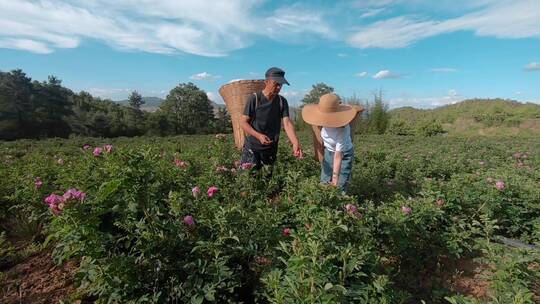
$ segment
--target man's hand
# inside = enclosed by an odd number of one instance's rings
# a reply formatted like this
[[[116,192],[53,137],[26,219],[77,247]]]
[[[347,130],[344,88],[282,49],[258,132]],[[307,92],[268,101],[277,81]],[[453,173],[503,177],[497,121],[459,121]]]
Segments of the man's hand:
[[[257,138],[260,142],[262,145],[270,145],[272,142],[267,136],[263,134],[258,134],[260,135]]]
[[[296,158],[301,159],[304,157],[303,152],[299,144],[293,144],[293,154]]]

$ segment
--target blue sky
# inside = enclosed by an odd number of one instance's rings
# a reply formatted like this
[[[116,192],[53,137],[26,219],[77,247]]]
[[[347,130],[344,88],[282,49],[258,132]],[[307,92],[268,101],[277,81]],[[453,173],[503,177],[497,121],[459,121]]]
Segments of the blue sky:
[[[34,80],[45,80],[48,75],[58,76],[66,86],[75,91],[85,90],[97,96],[118,100],[126,98],[130,91],[137,90],[144,96],[164,97],[176,84],[191,81],[207,92],[212,101],[223,103],[217,92],[220,86],[234,79],[260,79],[268,67],[277,66],[283,68],[291,85],[282,91],[292,104],[297,104],[313,83],[324,82],[334,87],[337,93],[345,97],[353,95],[363,99],[371,98],[374,91],[382,89],[391,107],[408,106],[427,108],[453,103],[469,98],[504,98],[540,103],[540,0],[471,0],[467,1],[389,0],[313,1],[205,0],[63,0],[0,0],[0,71],[22,68]]]

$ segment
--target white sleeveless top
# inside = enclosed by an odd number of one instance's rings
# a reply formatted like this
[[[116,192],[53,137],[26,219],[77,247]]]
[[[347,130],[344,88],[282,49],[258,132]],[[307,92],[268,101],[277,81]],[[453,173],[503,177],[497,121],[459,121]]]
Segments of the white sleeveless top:
[[[350,130],[350,126],[346,125],[345,127],[335,128],[331,128],[323,127],[321,130],[321,136],[323,140],[325,148],[332,152],[344,152],[349,150],[353,148],[353,145],[351,139]]]

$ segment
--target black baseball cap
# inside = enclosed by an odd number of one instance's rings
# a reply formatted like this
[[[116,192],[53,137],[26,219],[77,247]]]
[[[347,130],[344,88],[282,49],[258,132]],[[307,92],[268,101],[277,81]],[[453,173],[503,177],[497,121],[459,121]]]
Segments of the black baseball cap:
[[[285,84],[290,85],[288,81],[284,78],[285,73],[286,72],[281,69],[276,67],[271,67],[266,71],[265,76],[266,79],[270,79],[275,81],[282,85]]]

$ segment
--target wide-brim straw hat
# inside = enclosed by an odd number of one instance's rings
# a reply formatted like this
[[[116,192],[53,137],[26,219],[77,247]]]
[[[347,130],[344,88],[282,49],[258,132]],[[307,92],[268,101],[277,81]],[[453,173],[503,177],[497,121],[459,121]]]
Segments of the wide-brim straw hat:
[[[336,128],[345,126],[351,122],[355,118],[359,111],[359,109],[350,105],[341,104],[339,96],[332,94],[326,94],[321,96],[318,104],[305,105],[302,110],[302,117],[304,121],[311,125]]]

